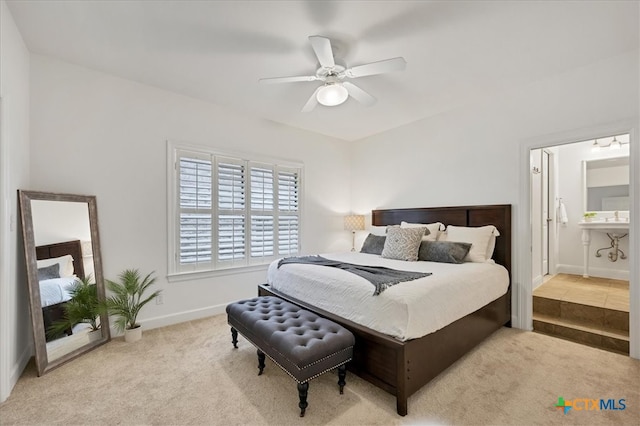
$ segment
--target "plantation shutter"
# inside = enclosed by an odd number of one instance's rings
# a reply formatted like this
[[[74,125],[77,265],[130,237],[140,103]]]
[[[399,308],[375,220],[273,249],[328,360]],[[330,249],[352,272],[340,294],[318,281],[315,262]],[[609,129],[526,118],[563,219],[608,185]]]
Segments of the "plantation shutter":
[[[179,202],[179,246],[177,258],[179,269],[196,270],[211,267],[212,257],[212,166],[210,156],[184,152],[180,152],[177,163]]]
[[[217,200],[218,204],[217,245],[217,263],[222,264],[233,264],[244,260],[246,256],[245,234],[246,230],[246,182],[244,162],[232,159],[220,158],[217,162]]]
[[[169,145],[169,195],[169,275],[195,273],[248,266],[266,264],[280,257],[300,254],[300,229],[301,225],[300,182],[302,169],[291,163],[287,168],[264,160],[259,162],[186,146],[181,147]]]
[[[251,219],[250,238],[250,245],[251,261],[254,263],[262,263],[266,258],[274,256],[274,252],[275,232],[274,171],[272,166],[250,163],[250,178],[251,198],[250,215]]]
[[[291,169],[279,168],[278,173],[278,254],[281,256],[290,256],[299,253],[299,232],[300,222],[299,199],[299,170]]]

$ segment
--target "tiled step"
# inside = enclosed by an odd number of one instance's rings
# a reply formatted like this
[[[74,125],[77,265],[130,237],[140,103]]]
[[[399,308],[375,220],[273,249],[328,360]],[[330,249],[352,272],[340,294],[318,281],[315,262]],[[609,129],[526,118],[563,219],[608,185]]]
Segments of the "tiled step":
[[[573,341],[595,347],[627,355],[629,354],[629,313],[601,307],[585,305],[577,303],[538,296],[533,297],[533,325],[534,331]]]
[[[628,335],[629,327],[629,312],[622,311],[603,307],[593,306],[562,300],[538,296],[533,296],[533,311],[534,315],[541,315],[547,318],[553,318],[577,326],[581,326],[601,330],[608,330],[615,333],[624,334]]]
[[[558,274],[534,290],[533,305],[534,331],[554,336],[611,351],[625,354],[629,354],[629,305],[628,282],[624,281],[592,277],[588,278],[563,274]]]
[[[535,313],[533,314],[533,325],[534,331],[599,348],[627,355],[629,354],[629,342],[628,331],[624,331],[593,327],[583,325],[570,320],[565,320],[558,318]]]

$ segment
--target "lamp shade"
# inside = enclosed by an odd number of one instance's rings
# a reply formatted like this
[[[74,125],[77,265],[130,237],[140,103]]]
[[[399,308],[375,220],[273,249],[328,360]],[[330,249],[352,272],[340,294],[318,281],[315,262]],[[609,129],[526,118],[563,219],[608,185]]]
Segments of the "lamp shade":
[[[364,230],[364,215],[349,215],[344,217],[344,226],[345,230],[353,231],[358,230]]]
[[[318,102],[323,105],[328,106],[336,106],[341,104],[345,102],[348,96],[348,92],[346,88],[339,83],[327,83],[317,92],[316,97]]]

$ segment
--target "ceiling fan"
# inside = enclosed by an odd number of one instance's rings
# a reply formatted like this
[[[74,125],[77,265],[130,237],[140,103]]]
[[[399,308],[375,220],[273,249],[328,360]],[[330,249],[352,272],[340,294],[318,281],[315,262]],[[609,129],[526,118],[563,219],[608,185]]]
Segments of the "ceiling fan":
[[[406,64],[404,58],[400,57],[369,63],[349,68],[335,63],[331,43],[328,38],[316,35],[309,37],[312,47],[318,59],[320,66],[316,71],[315,75],[268,78],[259,79],[260,83],[280,83],[299,82],[320,81],[324,83],[317,88],[302,109],[302,112],[309,112],[319,103],[326,106],[336,106],[345,102],[349,95],[366,106],[374,104],[377,100],[364,90],[349,81],[344,80],[396,71],[405,70]]]

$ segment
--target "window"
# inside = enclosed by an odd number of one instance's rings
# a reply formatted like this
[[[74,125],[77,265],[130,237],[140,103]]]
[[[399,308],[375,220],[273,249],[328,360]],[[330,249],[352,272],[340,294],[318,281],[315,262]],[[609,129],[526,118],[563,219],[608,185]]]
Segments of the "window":
[[[169,274],[219,270],[268,263],[279,257],[295,255],[300,252],[300,216],[301,166],[274,161],[253,161],[237,157],[195,149],[177,147],[169,144],[171,164],[169,223]]]

